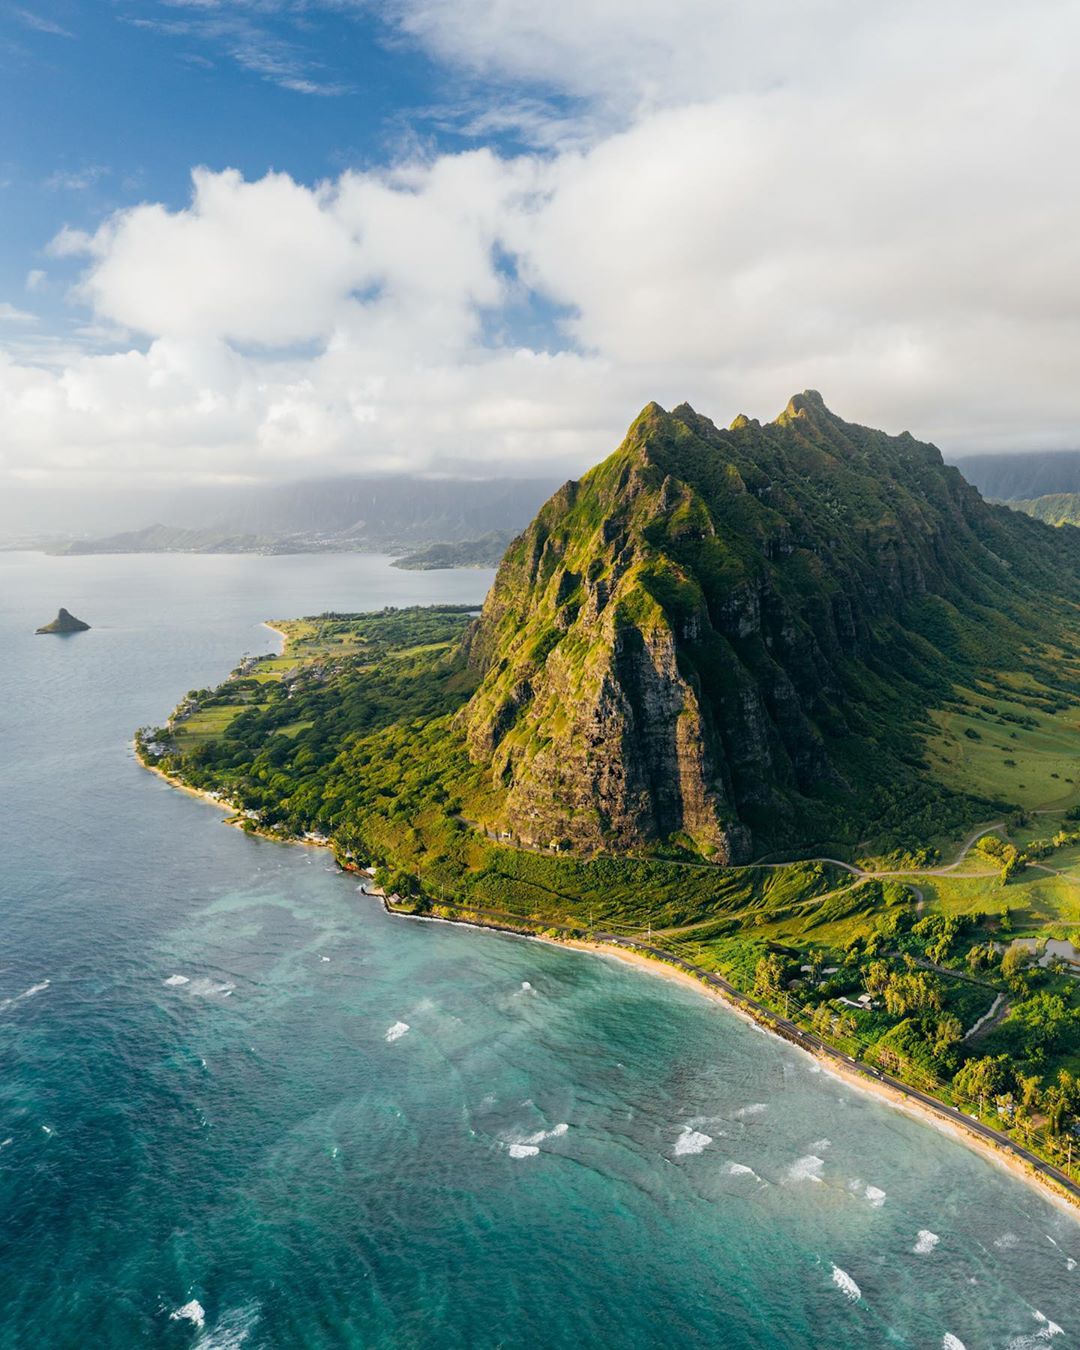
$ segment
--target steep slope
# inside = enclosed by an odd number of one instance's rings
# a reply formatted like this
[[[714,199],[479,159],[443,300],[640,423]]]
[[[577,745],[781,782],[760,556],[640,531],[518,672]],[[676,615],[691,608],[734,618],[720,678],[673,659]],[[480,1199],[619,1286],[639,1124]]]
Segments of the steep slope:
[[[1051,525],[1080,525],[1080,492],[1058,492],[1027,499],[1010,500],[1008,504],[1011,508],[1024,513]]]
[[[989,506],[933,446],[844,423],[811,391],[795,397],[776,421],[766,425],[741,417],[723,431],[685,405],[670,412],[649,404],[610,459],[555,494],[507,553],[467,649],[480,686],[460,716],[472,757],[506,793],[499,828],[525,842],[589,851],[657,843],[683,846],[718,861],[744,861],[763,847],[847,838],[905,815],[929,828],[976,809],[930,779],[920,740],[927,710],[995,669],[1015,669],[1051,685],[1076,687],[1074,671],[1049,659],[1044,644],[1060,640],[1076,596],[1080,551],[1070,540],[1015,512]]]

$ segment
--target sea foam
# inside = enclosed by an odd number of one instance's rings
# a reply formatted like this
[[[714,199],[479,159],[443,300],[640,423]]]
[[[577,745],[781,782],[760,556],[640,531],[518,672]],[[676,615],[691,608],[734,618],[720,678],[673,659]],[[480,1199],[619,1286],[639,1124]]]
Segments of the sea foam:
[[[912,1250],[917,1254],[923,1255],[931,1253],[941,1240],[938,1235],[929,1230],[923,1229],[918,1232],[916,1242]]]
[[[180,974],[172,974],[163,981],[164,986],[169,987],[179,987],[189,983],[189,978]]]
[[[385,1039],[388,1043],[392,1043],[396,1041],[406,1034],[410,1029],[409,1024],[402,1021],[398,1021],[388,1028],[385,1034]]]
[[[946,1332],[942,1341],[942,1350],[967,1350],[963,1342],[953,1334]]]
[[[832,1268],[832,1280],[839,1290],[852,1302],[858,1301],[861,1297],[861,1289],[850,1275],[834,1264]]]
[[[865,1196],[872,1206],[879,1208],[884,1205],[886,1197],[886,1192],[880,1188],[869,1185],[865,1188]]]
[[[40,993],[49,987],[51,981],[47,979],[43,981],[33,985],[21,993],[12,997],[0,1000],[0,1012]]]
[[[712,1137],[697,1130],[687,1124],[682,1130],[674,1145],[674,1156],[682,1156],[699,1154],[713,1142]]]
[[[540,1152],[539,1145],[547,1140],[563,1136],[568,1132],[569,1126],[567,1122],[562,1122],[547,1130],[541,1130],[520,1140],[509,1142],[507,1147],[511,1157],[518,1158],[523,1158],[535,1156]]]
[[[818,1156],[811,1154],[798,1159],[788,1170],[788,1179],[792,1181],[802,1181],[806,1180],[821,1182],[820,1172],[824,1165],[824,1160]]]
[[[190,1321],[200,1331],[205,1325],[205,1310],[197,1300],[193,1299],[187,1303],[177,1308],[170,1313],[170,1319],[175,1321],[184,1320]]]

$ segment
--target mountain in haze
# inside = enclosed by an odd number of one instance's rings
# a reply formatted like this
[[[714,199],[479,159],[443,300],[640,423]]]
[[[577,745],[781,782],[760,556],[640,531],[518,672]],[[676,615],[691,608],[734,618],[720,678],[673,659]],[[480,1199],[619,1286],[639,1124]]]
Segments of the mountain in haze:
[[[493,531],[480,539],[451,543],[434,544],[396,559],[392,566],[404,570],[436,570],[459,567],[497,567],[511,539],[511,535],[506,531]]]
[[[1080,449],[1041,452],[988,453],[956,457],[952,460],[968,481],[977,487],[983,496],[992,500],[1012,502],[1021,499],[1031,499],[1051,494],[1080,492]]]
[[[493,565],[502,550],[491,556],[495,536],[506,540],[523,527],[556,485],[551,479],[424,479],[403,475],[325,479],[233,493],[227,516],[207,524],[157,524],[98,537],[42,541],[46,551],[65,554],[189,552],[200,553],[279,553],[325,551],[406,551],[436,545],[469,544]]]
[[[1069,606],[1080,598],[1080,544],[1017,512],[991,505],[930,445],[843,422],[811,390],[794,398],[772,424],[740,417],[725,431],[685,404],[669,412],[651,403],[613,454],[583,478],[559,489],[506,554],[465,653],[479,686],[458,717],[471,754],[504,797],[496,828],[525,842],[585,852],[677,843],[717,861],[745,861],[766,848],[862,837],[867,828],[905,828],[927,839],[980,807],[935,780],[923,746],[928,708],[945,705],[961,686],[986,690],[1008,669],[1048,688],[1077,681],[1061,652],[1078,653],[1068,634]]]

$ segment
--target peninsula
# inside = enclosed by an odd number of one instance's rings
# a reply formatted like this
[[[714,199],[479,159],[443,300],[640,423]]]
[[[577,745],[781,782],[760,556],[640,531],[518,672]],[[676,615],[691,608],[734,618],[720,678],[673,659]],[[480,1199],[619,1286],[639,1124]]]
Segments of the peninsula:
[[[243,663],[219,689],[190,690],[165,727],[141,729],[135,741],[143,763],[228,806],[245,830],[330,846],[344,868],[368,868],[391,908],[572,940],[604,941],[680,966],[795,1041],[942,1114],[1077,1194],[1072,1152],[1080,1130],[1080,719],[1080,535],[988,503],[931,446],[845,422],[807,391],[767,425],[742,416],[723,430],[685,405],[670,412],[649,404],[607,461],[555,494],[507,551],[480,616],[446,606],[274,623],[287,639],[282,654]]]

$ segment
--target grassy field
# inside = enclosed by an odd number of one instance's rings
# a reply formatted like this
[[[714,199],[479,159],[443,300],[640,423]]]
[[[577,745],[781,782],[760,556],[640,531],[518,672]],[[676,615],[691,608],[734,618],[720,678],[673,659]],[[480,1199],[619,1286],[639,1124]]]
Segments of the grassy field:
[[[1021,677],[1013,677],[1018,686],[1015,698],[991,696],[979,691],[957,690],[964,710],[953,708],[934,711],[931,715],[938,731],[927,740],[928,756],[935,776],[950,787],[1013,803],[1027,810],[1064,809],[1080,803],[1080,706],[1052,712],[1041,709],[1038,693],[1030,688],[1025,699]]]

